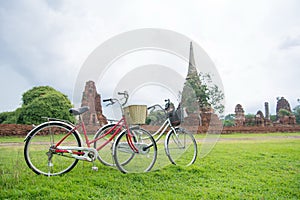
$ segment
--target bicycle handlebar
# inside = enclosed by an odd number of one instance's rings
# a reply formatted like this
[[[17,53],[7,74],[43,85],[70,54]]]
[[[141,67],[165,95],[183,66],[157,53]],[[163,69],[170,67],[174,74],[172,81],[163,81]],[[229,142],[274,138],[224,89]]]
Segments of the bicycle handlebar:
[[[165,108],[162,108],[162,106],[158,104],[153,105],[147,108],[149,110],[151,110],[152,108],[152,110],[156,108],[154,107],[158,107],[162,110],[163,110],[167,111],[169,108],[171,104],[170,103],[170,99],[165,99],[166,105],[165,103]]]
[[[112,101],[112,99],[103,99],[103,102]]]
[[[123,106],[127,103],[129,96],[127,91],[123,91],[125,92],[118,92],[118,95],[123,95],[125,99],[125,102],[121,105]]]
[[[128,95],[127,91],[123,91],[125,92],[119,92],[116,94],[121,95]]]
[[[117,102],[122,106],[123,106],[127,103],[129,96],[127,91],[123,91],[125,92],[120,92],[116,93],[119,95],[123,95],[125,99],[125,102],[121,104],[119,99],[110,98],[108,99],[104,99],[101,101],[106,102],[110,101],[110,103],[105,106],[107,106],[112,105]]]
[[[165,114],[167,114],[165,109],[162,108],[164,107],[160,106],[162,105],[156,104],[154,105],[153,105],[147,108],[150,112],[150,113],[156,108],[154,107],[158,107],[160,110],[164,111]]]

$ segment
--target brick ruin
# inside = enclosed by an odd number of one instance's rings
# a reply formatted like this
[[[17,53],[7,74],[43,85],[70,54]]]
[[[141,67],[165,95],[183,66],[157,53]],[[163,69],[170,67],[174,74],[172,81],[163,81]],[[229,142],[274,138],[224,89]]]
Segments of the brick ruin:
[[[276,110],[277,121],[279,124],[288,125],[295,125],[296,123],[296,119],[295,115],[293,115],[291,110],[290,105],[287,100],[283,97],[280,97],[282,98],[278,99]],[[281,110],[284,110],[289,112],[289,115],[281,115]]]
[[[83,114],[82,119],[89,130],[91,129],[94,130],[99,127],[104,125],[107,124],[107,120],[102,111],[101,98],[100,94],[97,93],[96,87],[94,82],[92,81],[87,81],[82,95],[82,99],[81,106],[89,106],[89,111]]]
[[[277,105],[276,108],[276,115],[278,116],[280,110],[283,109],[287,110],[287,111],[291,112],[291,110],[289,102],[283,97],[279,98],[278,99]]]
[[[264,107],[265,105],[265,117],[263,113],[263,112],[259,110],[253,118],[250,118],[246,119],[244,114],[244,110],[240,104],[237,104],[235,108],[235,126],[240,127],[247,126],[245,125],[250,125],[260,127],[281,126],[292,126],[296,125],[296,118],[294,114],[292,113],[289,102],[283,97],[282,97],[278,99],[276,109],[276,121],[272,122],[270,118],[269,107],[269,103],[265,101]],[[286,115],[281,115],[281,110],[285,110]]]
[[[243,107],[239,104],[237,104],[235,108],[235,125],[238,126],[244,126],[245,124],[245,118],[244,111]]]
[[[256,114],[254,118],[255,124],[256,126],[260,126],[264,127],[265,125],[265,118],[262,112],[262,111],[259,110]]]

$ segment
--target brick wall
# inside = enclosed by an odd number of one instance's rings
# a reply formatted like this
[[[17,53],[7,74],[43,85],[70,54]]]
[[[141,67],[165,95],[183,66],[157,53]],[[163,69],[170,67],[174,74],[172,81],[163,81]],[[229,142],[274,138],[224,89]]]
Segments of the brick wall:
[[[222,134],[237,133],[266,133],[285,132],[300,132],[300,127],[299,125],[296,125],[292,126],[273,126],[265,127],[253,126],[235,127],[224,127],[222,131]]]
[[[281,126],[259,127],[255,126],[243,127],[224,127],[222,131],[222,134],[238,133],[262,133],[283,132],[300,132],[300,128],[299,124],[294,126]],[[26,136],[29,131],[33,129],[33,125],[31,125],[9,124],[0,124],[0,136],[11,136],[13,135]],[[192,126],[194,127],[190,127],[187,129],[195,133],[206,133],[208,128],[202,127]],[[146,125],[142,127],[150,132],[154,132],[158,130],[158,126],[150,126]],[[93,127],[93,129],[90,129],[89,133],[92,134],[99,128],[97,127]],[[212,131],[214,131],[213,128]],[[218,132],[218,130],[215,131]]]
[[[7,136],[18,135],[23,136],[27,135],[28,132],[33,129],[33,126],[31,125],[12,124],[0,124],[0,136]]]
[[[295,125],[293,126],[273,126],[267,127],[253,126],[233,127],[223,127],[222,132],[222,134],[239,133],[266,133],[285,132],[300,132],[300,125]],[[205,133],[209,130],[207,129],[209,128],[205,127],[189,126],[191,127],[186,127],[190,132],[197,133]],[[143,128],[151,132],[153,132],[157,131],[159,127],[158,126],[154,126],[144,125]],[[213,133],[218,133],[220,132],[220,128],[218,128],[210,127],[209,131]]]

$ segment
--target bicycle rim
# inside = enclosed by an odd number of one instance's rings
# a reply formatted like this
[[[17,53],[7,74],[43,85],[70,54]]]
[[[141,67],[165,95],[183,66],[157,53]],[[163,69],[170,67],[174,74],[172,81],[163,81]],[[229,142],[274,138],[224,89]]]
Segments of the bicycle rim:
[[[24,151],[24,155],[27,165],[37,174],[42,174],[48,176],[53,176],[62,174],[67,172],[74,168],[78,161],[77,159],[71,158],[69,154],[64,153],[56,154],[55,153],[51,154],[49,148],[56,143],[68,133],[72,129],[67,125],[62,123],[56,122],[50,122],[42,125],[38,127],[32,132],[30,136],[26,141]],[[77,133],[73,133],[62,142],[60,146],[75,146],[80,147],[81,143],[80,139]]]
[[[157,154],[157,149],[156,144],[153,138],[150,133],[149,133],[143,129],[138,128],[134,128],[129,130],[131,135],[133,145],[138,151],[137,153],[130,147],[128,138],[128,134],[127,129],[123,131],[116,140],[115,145],[114,143],[113,153],[116,164],[119,170],[124,173],[139,173],[146,172],[150,171],[154,164],[156,160]]]
[[[177,128],[175,133],[173,130],[168,134],[166,139],[165,146],[166,153],[168,157],[172,164],[183,166],[188,166],[194,163],[197,157],[197,144],[192,134],[188,133]]]

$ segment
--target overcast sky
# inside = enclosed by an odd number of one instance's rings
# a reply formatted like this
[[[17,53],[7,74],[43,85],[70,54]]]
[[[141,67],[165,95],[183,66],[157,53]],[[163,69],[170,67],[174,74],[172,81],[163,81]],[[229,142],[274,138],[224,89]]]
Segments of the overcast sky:
[[[269,101],[271,114],[275,113],[276,97],[283,96],[290,102],[292,109],[297,105],[297,100],[300,96],[299,78],[300,74],[300,0],[290,0],[238,1],[234,0],[214,1],[163,1],[159,0],[145,1],[137,0],[121,1],[47,0],[49,1],[35,0],[21,1],[11,0],[7,1],[1,0],[0,5],[0,89],[1,93],[0,112],[14,110],[21,105],[21,97],[23,93],[34,86],[49,85],[68,95],[71,99],[77,75],[82,65],[90,53],[103,42],[114,36],[127,31],[143,28],[157,28],[173,30],[189,37],[202,47],[213,61],[221,76],[225,91],[226,99],[226,113],[233,113],[236,104],[242,104],[246,113],[255,113],[259,110],[264,111],[264,102]]]

